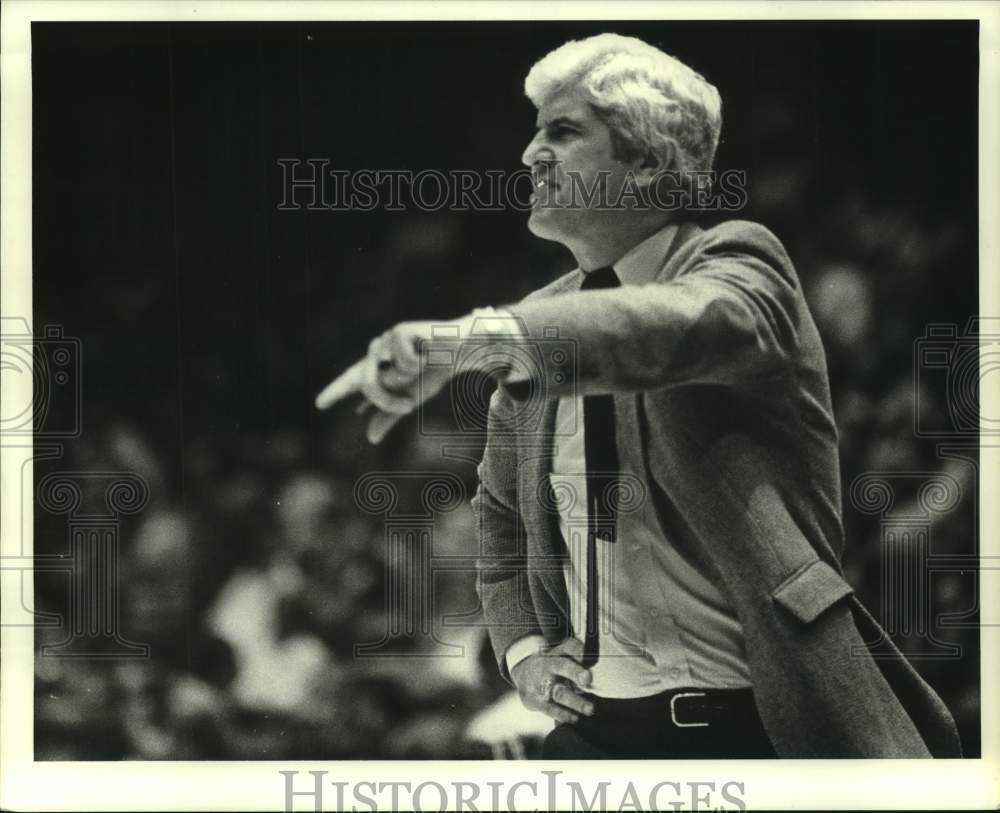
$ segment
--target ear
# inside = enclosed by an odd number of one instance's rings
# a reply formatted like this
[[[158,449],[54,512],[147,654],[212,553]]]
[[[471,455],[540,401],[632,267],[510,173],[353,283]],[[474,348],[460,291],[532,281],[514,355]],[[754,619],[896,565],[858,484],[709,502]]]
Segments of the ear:
[[[676,156],[676,148],[673,142],[669,141],[661,145],[658,149],[648,151],[637,163],[633,170],[634,177],[641,187],[647,188],[665,173],[674,167]]]

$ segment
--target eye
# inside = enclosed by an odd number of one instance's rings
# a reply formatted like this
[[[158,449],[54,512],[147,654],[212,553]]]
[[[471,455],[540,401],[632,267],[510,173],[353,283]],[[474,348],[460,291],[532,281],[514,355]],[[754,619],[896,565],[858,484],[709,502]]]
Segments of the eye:
[[[548,132],[549,138],[558,139],[566,137],[572,134],[573,132],[571,128],[562,125],[558,125],[549,129]]]

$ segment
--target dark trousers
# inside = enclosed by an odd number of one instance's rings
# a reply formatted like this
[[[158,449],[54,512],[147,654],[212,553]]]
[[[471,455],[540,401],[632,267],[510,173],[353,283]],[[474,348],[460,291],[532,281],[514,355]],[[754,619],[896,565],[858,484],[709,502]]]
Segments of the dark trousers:
[[[594,717],[581,717],[576,724],[559,724],[547,737],[542,746],[542,757],[546,759],[740,758],[745,759],[777,758],[754,704],[752,690],[715,690],[681,689],[643,698],[622,700],[585,695],[595,706]]]

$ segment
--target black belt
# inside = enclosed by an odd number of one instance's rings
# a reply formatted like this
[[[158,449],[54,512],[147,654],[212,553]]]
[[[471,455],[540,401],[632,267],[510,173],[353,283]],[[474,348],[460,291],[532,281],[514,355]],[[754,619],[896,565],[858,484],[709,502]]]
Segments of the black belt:
[[[618,699],[587,695],[595,705],[595,716],[611,715],[651,722],[668,723],[677,728],[703,728],[715,725],[729,725],[759,719],[752,689],[717,689],[683,688],[640,698]]]

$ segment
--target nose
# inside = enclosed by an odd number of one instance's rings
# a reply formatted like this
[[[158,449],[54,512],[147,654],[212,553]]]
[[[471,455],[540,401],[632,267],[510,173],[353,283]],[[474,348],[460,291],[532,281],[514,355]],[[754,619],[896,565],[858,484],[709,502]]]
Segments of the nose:
[[[539,131],[525,149],[521,157],[522,163],[530,168],[536,163],[542,160],[550,160],[554,157],[551,153],[551,149],[546,145],[543,131]]]

